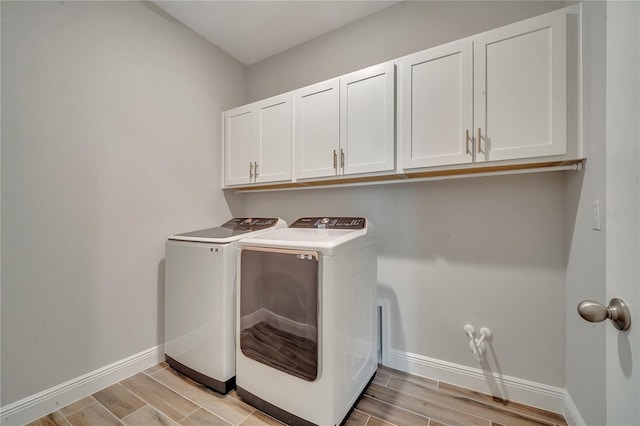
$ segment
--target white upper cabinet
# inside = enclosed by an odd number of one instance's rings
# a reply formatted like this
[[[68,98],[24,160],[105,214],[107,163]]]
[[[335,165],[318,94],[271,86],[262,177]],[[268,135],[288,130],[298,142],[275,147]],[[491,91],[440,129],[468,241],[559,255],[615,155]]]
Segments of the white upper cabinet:
[[[559,155],[567,153],[567,95],[566,14],[561,12],[544,15],[482,34],[474,38],[474,116],[477,146],[477,161],[488,161]]]
[[[281,181],[290,181],[292,177],[292,95],[290,93],[274,97],[263,101],[257,102],[255,108],[256,116],[254,133],[257,137],[257,142],[254,146],[254,179],[256,183]]]
[[[469,163],[473,161],[473,141],[469,133],[473,127],[472,85],[473,81],[472,54],[472,41],[462,40],[404,57],[399,62],[400,77],[399,102],[400,117],[399,126],[400,140],[404,142],[401,148],[401,160],[404,168],[412,168]]]
[[[364,177],[368,180],[387,179],[390,174],[403,174],[410,178],[435,172],[477,169],[543,167],[579,161],[585,157],[581,140],[581,66],[580,5],[566,8],[400,58],[264,100],[224,112],[224,186],[244,186],[263,183],[307,182],[324,179],[333,183],[335,178]]]
[[[252,155],[253,125],[253,120],[254,112],[252,106],[243,106],[225,112],[223,116],[224,122],[224,182],[225,186],[232,185],[246,184],[250,182],[250,167],[251,169],[251,177],[253,177],[253,159]]]
[[[401,58],[399,62],[399,116],[400,170],[490,161],[526,159],[540,157],[562,156],[567,154],[567,11],[563,10],[544,15]]]
[[[294,96],[295,101],[294,174],[296,179],[332,176],[338,174],[339,130],[340,115],[339,110],[339,79],[334,79],[297,90]]]
[[[292,95],[288,93],[224,112],[224,182],[225,186],[243,185],[255,183],[290,181],[292,177]]]
[[[394,63],[385,63],[346,75],[340,79],[341,96],[340,115],[340,163],[341,173],[346,175],[362,173],[380,172],[394,170],[395,166],[395,112]]]
[[[385,63],[298,90],[295,95],[294,175],[296,179],[305,179],[389,171],[395,169],[394,107],[395,101],[394,76],[395,72],[393,63]]]

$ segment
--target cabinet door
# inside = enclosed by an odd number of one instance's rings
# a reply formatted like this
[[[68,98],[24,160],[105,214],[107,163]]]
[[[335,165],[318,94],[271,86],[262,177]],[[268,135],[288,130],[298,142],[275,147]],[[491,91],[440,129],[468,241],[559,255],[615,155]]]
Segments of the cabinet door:
[[[292,94],[288,93],[255,103],[255,112],[256,116],[255,127],[256,142],[253,157],[256,164],[254,172],[256,183],[292,180]]]
[[[365,173],[394,170],[395,165],[395,110],[395,67],[393,63],[385,63],[343,76],[340,80],[340,167],[343,174]]]
[[[566,106],[566,18],[564,13],[551,13],[482,34],[474,38],[474,105],[475,136],[481,133],[476,152],[478,161],[501,160],[566,154],[567,149],[566,122],[567,117]]]
[[[473,79],[472,54],[472,42],[468,39],[451,43],[402,58],[399,63],[400,83],[400,95],[399,100],[401,168],[406,169],[455,164],[469,163],[473,161],[472,131],[473,121],[472,85]]]
[[[294,161],[294,176],[298,179],[332,176],[338,174],[339,126],[339,79],[334,79],[295,91]]]
[[[252,159],[252,138],[253,120],[252,106],[248,105],[224,112],[224,182],[225,186],[250,183],[250,166]]]

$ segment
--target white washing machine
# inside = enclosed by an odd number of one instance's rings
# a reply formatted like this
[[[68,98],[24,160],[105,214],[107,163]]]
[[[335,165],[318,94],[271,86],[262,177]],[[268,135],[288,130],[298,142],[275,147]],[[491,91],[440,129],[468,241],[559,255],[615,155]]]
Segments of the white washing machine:
[[[249,404],[288,424],[340,425],[375,375],[377,367],[376,333],[377,277],[376,243],[373,225],[364,218],[340,217],[299,218],[288,228],[240,241],[236,333],[236,383],[238,395]]]
[[[181,373],[221,393],[226,393],[235,387],[235,284],[238,243],[242,238],[258,235],[287,226],[283,220],[276,218],[235,218],[218,227],[170,236],[165,246],[165,353],[168,364]]]

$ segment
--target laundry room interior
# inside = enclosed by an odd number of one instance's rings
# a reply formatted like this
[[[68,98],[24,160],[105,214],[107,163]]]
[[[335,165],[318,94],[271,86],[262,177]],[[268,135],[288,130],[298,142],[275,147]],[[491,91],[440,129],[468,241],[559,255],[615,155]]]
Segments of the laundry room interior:
[[[290,224],[303,217],[362,217],[375,226],[381,365],[564,415],[568,424],[608,424],[614,411],[607,398],[605,345],[605,324],[587,323],[575,309],[584,298],[605,303],[611,296],[603,284],[608,278],[607,216],[600,210],[601,230],[594,229],[594,202],[609,200],[609,176],[617,157],[604,145],[616,127],[626,129],[620,139],[638,140],[638,109],[633,129],[609,122],[607,111],[615,111],[618,105],[608,97],[618,89],[640,95],[638,76],[640,8],[634,2],[492,1],[396,1],[385,6],[355,21],[248,65],[202,37],[164,9],[162,2],[24,2],[3,0],[0,4],[1,29],[2,195],[0,398],[2,424],[26,424],[165,360],[165,243],[170,235],[221,225],[232,218],[278,217]],[[567,106],[584,154],[574,169],[524,170],[352,182],[274,187],[224,185],[224,111],[568,7],[581,10],[581,69],[567,79],[577,102]],[[630,381],[631,395],[640,395],[638,360],[640,333],[634,328],[617,342]],[[473,357],[464,325],[491,329],[481,361]],[[636,56],[616,55],[613,45],[627,39]],[[635,62],[634,75],[626,80],[610,70]],[[634,324],[639,324],[640,289],[630,301]],[[640,423],[640,411],[630,395],[626,414]],[[631,19],[625,28],[606,23],[608,15]],[[242,2],[247,22],[259,18],[251,9],[255,2]],[[311,25],[315,16],[290,25]],[[638,208],[639,191],[630,209]]]

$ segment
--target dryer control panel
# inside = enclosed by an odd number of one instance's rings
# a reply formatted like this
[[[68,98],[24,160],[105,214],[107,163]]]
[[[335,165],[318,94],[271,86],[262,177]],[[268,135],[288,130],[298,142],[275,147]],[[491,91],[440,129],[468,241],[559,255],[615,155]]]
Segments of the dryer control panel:
[[[366,224],[366,219],[359,217],[305,217],[297,220],[288,227],[293,228],[324,229],[345,229],[349,230],[358,229],[364,229]]]

